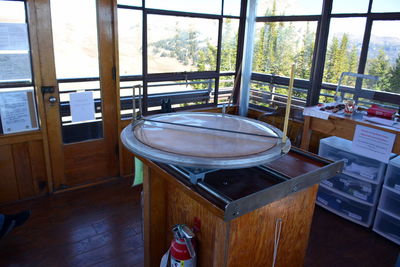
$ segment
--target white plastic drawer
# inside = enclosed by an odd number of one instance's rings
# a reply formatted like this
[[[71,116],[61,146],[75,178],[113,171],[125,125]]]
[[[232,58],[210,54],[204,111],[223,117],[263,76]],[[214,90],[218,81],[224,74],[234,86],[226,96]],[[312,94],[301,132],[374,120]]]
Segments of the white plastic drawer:
[[[317,197],[317,204],[345,218],[362,225],[368,227],[372,224],[372,222],[375,210],[375,205],[365,202],[361,202],[354,199],[346,197],[346,196],[336,192],[334,192],[327,188],[320,186]]]
[[[395,158],[391,160],[390,159],[387,169],[385,179],[385,185],[395,190],[400,193],[400,156],[399,156]]]
[[[400,218],[398,218],[382,210],[378,209],[375,220],[373,228],[374,231],[392,241],[400,245]]]
[[[377,199],[379,194],[380,186],[363,180],[352,177],[342,173],[342,174],[321,182],[321,184],[327,187],[333,188],[347,194],[359,199],[366,201],[373,204],[377,202]]]
[[[396,191],[384,185],[383,188],[382,193],[379,204],[380,209],[387,211],[395,215],[396,216],[400,217],[400,194]]]
[[[352,152],[351,147],[352,142],[338,137],[333,136],[326,138],[320,140],[319,153],[320,156],[328,158],[335,161],[344,160],[345,164],[343,172],[345,174],[363,179],[366,179],[377,184],[382,181],[385,173],[387,164],[371,158],[366,157],[356,154]]]

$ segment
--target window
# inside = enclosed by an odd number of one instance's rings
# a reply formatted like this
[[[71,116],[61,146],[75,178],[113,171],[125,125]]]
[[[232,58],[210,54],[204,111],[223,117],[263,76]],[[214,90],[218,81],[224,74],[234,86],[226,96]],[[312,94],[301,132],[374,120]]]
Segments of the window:
[[[136,75],[142,75],[142,51],[143,53],[142,44],[142,12],[138,10],[130,9],[126,9],[118,8],[118,33],[119,55],[119,64],[120,68],[119,70],[121,76]]]
[[[51,0],[51,10],[53,41],[55,57],[56,74],[59,90],[60,108],[63,139],[64,143],[69,143],[101,138],[103,137],[102,105],[101,96],[101,91],[99,79],[99,63],[96,10],[96,0],[85,1],[73,0],[69,1],[57,0]],[[89,102],[93,107],[94,115],[86,118],[74,118],[74,114],[71,105],[71,97],[81,97],[86,96],[79,101]]]
[[[294,85],[294,105],[314,105],[320,102],[326,102],[333,101],[333,95],[343,72],[347,72],[372,76],[380,76],[377,83],[372,79],[360,86],[364,89],[376,91],[367,93],[373,98],[368,103],[387,101],[389,105],[397,107],[400,102],[400,37],[400,7],[396,0],[357,0],[353,1],[337,0],[332,0],[332,10],[327,0],[325,4],[326,10],[322,10],[322,1],[299,0],[295,1],[259,1],[258,3],[254,44],[253,70],[250,103],[258,107],[269,106],[285,102],[289,80],[289,68],[292,63],[296,62],[296,69]],[[341,82],[341,86],[358,87],[360,83],[351,75],[345,75]],[[389,95],[384,92],[393,93]]]
[[[374,21],[372,26],[371,39],[369,45],[367,62],[366,67],[366,74],[372,75],[380,77],[378,81],[376,89],[382,91],[390,92],[400,94],[400,20],[396,21]]]
[[[0,134],[9,134],[39,129],[39,121],[37,117],[36,105],[34,89],[34,83],[31,66],[31,55],[27,21],[26,17],[25,4],[23,1],[0,1],[0,100]]]
[[[176,0],[172,1],[158,0],[146,0],[146,8],[169,10],[177,11],[190,12],[210,14],[221,14],[221,0],[205,0],[201,1],[195,0]]]
[[[30,55],[30,50],[27,25],[25,15],[25,9],[24,2],[0,1],[0,11],[1,9],[0,18],[0,83],[11,82],[24,82],[28,84],[32,82]]]
[[[366,20],[363,18],[332,18],[330,25],[327,50],[326,54],[324,71],[323,82],[337,84],[342,72],[350,72],[357,73],[361,48]],[[351,85],[352,81],[347,79],[341,82],[344,84]]]
[[[284,104],[288,89],[289,79],[292,65],[294,62],[296,66],[295,75],[294,97],[292,103],[304,106],[310,85],[311,73],[319,15],[314,14],[321,14],[322,1],[312,2],[305,0],[299,0],[297,1],[262,1],[258,4],[254,46],[253,64],[252,69],[255,74],[252,78],[250,97],[250,104],[267,107]]]
[[[148,73],[196,71],[216,71],[216,66],[218,29],[218,21],[213,19],[192,18],[158,15],[148,15]]]
[[[142,90],[143,114],[160,112],[163,102],[170,102],[173,109],[178,110],[196,106],[213,106],[225,102],[232,91],[233,81],[237,66],[237,58],[241,56],[237,52],[238,43],[240,11],[241,0],[225,0],[222,8],[222,1],[178,1],[146,0],[144,7],[127,0],[119,0],[118,5],[118,32],[120,71],[121,116],[127,118],[132,110],[132,101],[133,87],[136,87],[136,99],[138,100],[139,86]],[[222,86],[221,97],[219,90]]]

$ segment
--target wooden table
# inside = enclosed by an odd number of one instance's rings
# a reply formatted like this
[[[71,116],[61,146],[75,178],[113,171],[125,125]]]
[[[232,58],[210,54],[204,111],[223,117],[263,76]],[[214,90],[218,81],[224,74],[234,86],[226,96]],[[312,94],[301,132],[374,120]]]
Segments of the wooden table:
[[[396,137],[392,152],[396,154],[400,154],[400,129],[398,128],[382,125],[377,124],[363,120],[361,114],[356,114],[352,117],[346,117],[341,115],[331,114],[328,120],[307,116],[303,117],[305,118],[302,138],[301,143],[301,148],[305,150],[309,150],[310,141],[313,130],[314,131],[329,135],[334,136],[340,137],[349,140],[353,140],[355,129],[357,125],[360,125],[384,131],[391,133],[396,134]]]
[[[168,165],[155,163],[149,160],[141,159],[144,163],[144,239],[145,267],[152,267],[159,266],[161,257],[167,250],[173,237],[171,230],[174,224],[185,224],[192,228],[195,224],[194,220],[200,221],[200,231],[196,233],[197,249],[197,266],[202,267],[263,266],[271,266],[274,258],[274,245],[276,248],[276,266],[303,266],[314,208],[318,184],[298,190],[293,190],[289,194],[279,195],[279,199],[229,220],[224,215],[226,205],[197,185],[191,184],[188,179],[184,177]],[[305,152],[300,153],[291,151],[286,155],[267,165],[294,182],[299,177],[313,173],[315,177],[333,176],[339,169],[332,170],[332,166],[339,166],[339,163],[330,163],[316,157],[307,157]],[[218,181],[221,173],[213,173],[205,178],[204,183],[209,178],[210,184],[220,184],[219,191],[234,198],[246,191],[245,197],[255,193],[250,192],[259,186],[257,175],[244,175],[242,181],[242,174],[248,173],[248,169],[235,169],[225,176],[231,178],[235,176],[240,178],[239,187],[235,188],[235,184],[227,186],[225,182]],[[276,247],[277,221],[282,222],[279,243]],[[267,189],[274,187],[268,184]],[[245,190],[237,190],[244,186]],[[320,170],[328,170],[323,173]]]

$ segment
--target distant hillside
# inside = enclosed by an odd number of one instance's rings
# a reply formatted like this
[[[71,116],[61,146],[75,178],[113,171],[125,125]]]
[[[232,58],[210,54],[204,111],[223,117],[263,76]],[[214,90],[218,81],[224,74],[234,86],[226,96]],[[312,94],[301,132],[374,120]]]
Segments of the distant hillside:
[[[397,57],[399,56],[400,52],[400,38],[394,37],[387,37],[371,36],[371,39],[369,47],[369,57],[373,58],[377,56],[379,50],[383,48],[383,49],[389,58],[392,65],[394,64]]]
[[[368,57],[369,59],[374,58],[377,56],[380,49],[384,50],[389,59],[391,64],[393,65],[400,53],[400,37],[385,37],[373,35],[372,34],[369,46],[369,52]],[[357,35],[349,34],[349,40],[351,45],[355,43],[357,48],[361,51],[362,41],[362,35]],[[336,33],[335,36],[340,38],[345,33]]]

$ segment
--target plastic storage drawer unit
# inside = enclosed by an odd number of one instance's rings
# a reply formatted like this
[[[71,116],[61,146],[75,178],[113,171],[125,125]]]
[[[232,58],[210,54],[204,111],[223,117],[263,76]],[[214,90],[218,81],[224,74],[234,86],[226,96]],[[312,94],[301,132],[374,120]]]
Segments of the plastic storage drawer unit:
[[[397,157],[389,161],[385,178],[385,185],[399,192],[400,194],[400,156]]]
[[[383,210],[387,211],[395,215],[396,216],[400,217],[400,193],[384,185],[383,187],[382,194],[380,199],[379,208]]]
[[[326,138],[320,140],[319,153],[320,156],[328,158],[335,161],[344,159],[345,165],[343,173],[347,174],[351,176],[369,180],[378,183],[381,181],[384,176],[386,169],[387,164],[374,159],[359,155],[352,152],[352,141],[347,140],[333,136]]]
[[[375,205],[363,201],[359,201],[352,197],[346,197],[343,193],[331,191],[330,189],[325,187],[326,186],[321,185],[318,192],[317,199],[317,204],[325,208],[338,215],[364,226],[369,227],[372,223],[373,218],[375,210]]]
[[[392,214],[385,212],[385,211],[378,208],[377,212],[373,229],[374,231],[392,241],[400,245],[400,218],[392,215]]]
[[[321,184],[328,187],[333,188],[342,192],[368,202],[372,204],[376,203],[380,190],[380,186],[376,184],[355,178],[342,173],[334,177],[327,180],[322,181]]]

